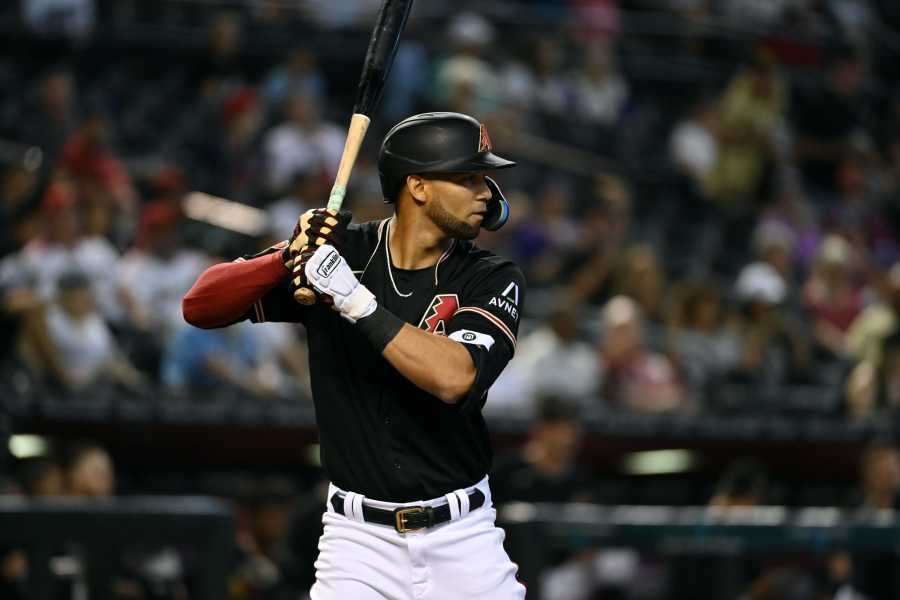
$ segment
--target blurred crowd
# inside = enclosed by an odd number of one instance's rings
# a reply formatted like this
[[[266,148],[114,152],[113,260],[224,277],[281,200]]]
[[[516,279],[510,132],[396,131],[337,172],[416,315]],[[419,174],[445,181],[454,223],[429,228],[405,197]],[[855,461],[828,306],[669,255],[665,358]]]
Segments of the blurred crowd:
[[[897,61],[883,40],[897,17],[891,3],[857,0],[760,3],[750,1],[486,3],[476,12],[423,2],[416,8],[346,202],[358,222],[385,216],[374,160],[383,129],[413,112],[435,109],[469,112],[487,123],[495,144],[521,163],[501,178],[513,206],[511,222],[499,233],[482,235],[478,242],[516,260],[526,273],[530,292],[516,356],[492,392],[487,412],[533,415],[543,393],[575,400],[587,416],[611,410],[690,413],[707,410],[810,409],[865,420],[893,411],[900,401],[900,91],[894,78]],[[350,2],[315,16],[282,3],[255,2],[232,12],[201,11],[197,43],[179,50],[121,45],[120,55],[111,55],[102,28],[122,17],[118,3],[23,1],[22,27],[50,37],[26,37],[38,51],[28,57],[10,52],[0,57],[0,79],[22,92],[5,99],[0,114],[4,161],[0,199],[0,316],[9,335],[0,356],[10,393],[154,396],[159,389],[174,395],[294,398],[309,396],[302,329],[282,324],[203,331],[184,326],[179,300],[206,265],[257,251],[288,235],[300,211],[323,204],[341,152],[357,63],[304,43],[260,57],[260,39],[292,20],[317,30],[365,33],[375,2]],[[266,225],[251,233],[222,230],[185,211],[184,196],[195,189],[250,206]],[[662,15],[672,23],[663,34],[654,32],[649,15]],[[177,18],[179,2],[155,15],[162,24]],[[66,5],[71,12],[41,14],[43,6]]]
[[[887,421],[900,407],[900,77],[896,49],[900,11],[892,0],[537,0],[462,2],[418,0],[379,110],[353,176],[346,204],[357,222],[386,217],[374,159],[384,130],[410,113],[454,109],[483,119],[499,152],[520,162],[498,178],[513,206],[509,224],[477,242],[515,260],[527,274],[529,293],[515,357],[492,389],[485,411],[490,419],[513,415],[533,420],[526,445],[499,459],[492,477],[497,501],[691,504],[723,507],[774,504],[896,509],[900,479],[900,452],[890,443],[873,443],[861,457],[858,486],[780,486],[759,462],[743,460],[724,470],[716,486],[654,481],[646,486],[604,478],[577,462],[586,422],[611,412],[699,415],[717,412],[828,414],[859,422]],[[0,351],[0,407],[19,398],[185,399],[309,400],[304,330],[287,324],[246,325],[208,331],[187,327],[181,316],[180,299],[207,265],[258,251],[289,235],[300,212],[323,205],[336,169],[376,0],[234,1],[222,12],[207,2],[111,0],[24,0],[0,8],[0,25],[17,38],[0,53],[0,84],[12,92],[0,97],[0,325],[7,333]],[[223,486],[176,485],[156,491],[213,493],[233,499],[238,507],[238,547],[229,590],[235,598],[282,598],[309,588],[320,523],[322,487],[283,479],[253,477]],[[698,598],[710,566],[668,568],[632,551],[588,548],[561,557],[540,584],[547,598],[660,597],[659,583]],[[837,553],[809,569],[755,569],[745,598],[893,597],[877,587],[893,567]],[[80,443],[17,465],[15,481],[0,492],[30,496],[110,497],[118,487],[110,455],[94,443]],[[185,553],[162,548],[123,558],[120,597],[184,597]],[[238,202],[262,225],[252,231],[210,219],[185,201],[196,190]],[[15,597],[29,566],[20,548],[0,548],[0,597]],[[79,566],[79,548],[61,548],[62,564]],[[59,575],[70,591],[80,586],[77,567]]]
[[[319,470],[293,470],[289,475],[267,469],[207,469],[200,474],[174,465],[156,472],[119,466],[107,449],[92,440],[52,441],[42,452],[16,460],[8,478],[0,478],[0,501],[23,497],[44,506],[95,506],[134,494],[205,494],[220,497],[232,507],[235,517],[234,544],[227,549],[228,598],[235,600],[296,600],[304,598],[313,582],[327,484]],[[699,485],[689,480],[625,478],[598,473],[578,461],[586,437],[576,404],[545,396],[523,446],[501,453],[490,476],[496,504],[503,507],[512,502],[625,504],[706,506],[708,518],[747,518],[754,506],[810,506],[843,508],[845,516],[863,522],[884,519],[887,511],[900,509],[900,446],[889,440],[874,440],[861,451],[854,483],[828,488],[784,480],[753,456],[742,456],[707,473],[709,481]],[[677,550],[650,552],[620,544],[592,544],[589,537],[576,536],[565,546],[548,542],[546,569],[528,585],[546,599],[583,600],[618,598],[653,600],[695,598],[731,589],[732,597],[789,600],[896,598],[896,557],[833,547],[827,553],[820,548],[804,556],[778,551],[742,554],[739,562],[731,552]],[[112,574],[108,597],[124,600],[186,600],[197,596],[202,549],[187,543],[156,545],[139,540],[97,553],[99,547],[68,541],[50,549],[49,572],[52,598],[73,599],[91,597],[99,591],[88,587],[91,566],[100,560]],[[26,599],[32,549],[0,544],[0,597],[11,600]],[[529,553],[527,549],[512,544],[511,552]]]
[[[313,583],[318,538],[321,534],[321,515],[327,484],[305,485],[303,493],[295,480],[286,476],[239,473],[208,473],[191,484],[173,484],[158,476],[156,483],[142,482],[143,492],[168,493],[205,492],[229,501],[235,516],[234,545],[223,550],[227,553],[228,597],[234,600],[301,598]],[[155,547],[139,540],[130,546],[111,548],[102,557],[90,551],[98,549],[72,540],[50,550],[49,575],[53,580],[47,591],[50,598],[72,600],[99,596],[125,600],[186,600],[198,596],[196,576],[203,559],[196,554],[203,549],[188,544]],[[0,479],[0,497],[25,498],[47,506],[98,506],[117,497],[134,492],[135,482],[126,478],[123,486],[111,454],[102,446],[91,440],[54,443],[46,452],[18,460],[11,479]],[[0,546],[0,597],[9,600],[28,599],[29,548]],[[89,571],[99,561],[107,563],[113,574],[108,592],[89,588]]]

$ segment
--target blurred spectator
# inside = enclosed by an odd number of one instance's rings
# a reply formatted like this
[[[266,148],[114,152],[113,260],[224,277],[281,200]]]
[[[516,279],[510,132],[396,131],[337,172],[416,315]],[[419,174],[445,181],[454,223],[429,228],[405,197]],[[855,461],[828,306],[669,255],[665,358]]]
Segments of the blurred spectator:
[[[542,396],[539,401],[539,409],[536,420],[531,429],[527,443],[516,455],[499,460],[490,477],[494,486],[494,500],[497,505],[512,501],[533,502],[562,502],[585,501],[590,497],[590,477],[576,462],[581,443],[581,430],[577,405],[553,396]]]
[[[878,419],[896,417],[900,408],[900,331],[886,338],[883,344],[881,360],[877,362],[866,360],[862,361],[853,369],[846,383],[847,412],[853,419]]]
[[[862,455],[860,465],[861,500],[860,507],[877,510],[886,509],[897,509],[900,498],[900,451],[893,442],[874,441],[865,448]]]
[[[755,262],[744,268],[739,275],[735,288],[737,298],[742,304],[744,316],[741,326],[742,347],[740,364],[732,378],[755,384],[775,385],[804,380],[810,359],[808,342],[800,326],[784,313],[780,306],[787,296],[787,284],[777,269],[769,262]]]
[[[869,158],[860,152],[853,152],[843,157],[837,165],[836,176],[836,202],[824,215],[823,224],[826,229],[842,234],[853,246],[854,257],[874,266],[890,264],[900,258],[900,231],[892,231],[891,223],[886,219],[886,206],[882,206],[875,192],[873,182],[876,178],[876,172],[869,163]]]
[[[322,119],[318,102],[315,97],[309,94],[293,94],[287,100],[285,106],[286,121],[273,128],[266,134],[264,142],[266,161],[266,169],[265,180],[269,190],[278,193],[283,192],[298,173],[307,173],[318,171],[327,179],[333,179],[342,153],[345,140],[345,131],[336,125]],[[320,204],[324,199],[316,199]]]
[[[274,397],[279,391],[269,374],[276,368],[271,362],[262,363],[258,337],[252,331],[249,323],[244,322],[227,328],[210,330],[188,327],[179,331],[170,341],[163,359],[162,372],[163,381],[170,391],[185,394],[201,394],[208,397],[214,393],[240,392],[256,397]]]
[[[66,271],[76,270],[84,274],[90,281],[94,296],[104,316],[114,321],[121,319],[122,311],[116,291],[112,266],[118,261],[118,253],[108,240],[102,237],[84,235],[83,226],[75,206],[75,191],[67,181],[57,181],[49,186],[42,202],[42,219],[40,233],[18,252],[7,257],[0,265],[0,280],[26,280],[32,282],[41,299],[48,302],[55,298],[58,278]]]
[[[99,196],[103,199],[107,198],[112,204],[108,209],[127,213],[131,213],[137,200],[136,193],[131,178],[120,159],[111,148],[112,124],[108,115],[97,105],[83,119],[74,133],[66,142],[62,150],[60,164],[72,178],[83,202]]]
[[[68,450],[65,463],[66,493],[72,496],[94,499],[111,498],[115,493],[115,474],[112,460],[109,454],[103,447],[92,442],[83,441],[73,444]]]
[[[565,56],[561,40],[555,36],[542,36],[535,41],[528,64],[514,69],[509,75],[522,79],[518,82],[511,80],[512,87],[508,92],[516,95],[514,102],[519,103],[541,116],[548,131],[553,131],[553,126],[558,126],[563,115],[570,110],[572,102],[572,90],[562,73]]]
[[[56,303],[46,311],[46,328],[62,369],[62,381],[56,382],[67,388],[78,390],[88,389],[103,382],[120,384],[134,391],[140,391],[145,385],[144,378],[127,360],[118,349],[108,325],[96,310],[89,280],[83,274],[76,272],[66,272],[58,279],[59,290]],[[42,364],[32,363],[32,368],[39,370],[45,368]]]
[[[863,96],[866,83],[866,67],[860,54],[852,49],[842,48],[832,53],[824,79],[819,86],[811,90],[799,90],[793,102],[792,115],[797,137],[794,153],[814,194],[814,199],[821,203],[828,200],[828,190],[832,187],[839,162],[855,145],[864,147],[870,143],[865,121],[866,106]]]
[[[285,61],[270,72],[261,86],[262,95],[270,110],[277,110],[284,106],[288,99],[293,96],[308,96],[318,103],[324,102],[326,93],[326,82],[318,66],[316,55],[310,50],[303,48],[295,48],[287,57]]]
[[[574,116],[585,124],[609,128],[617,124],[629,97],[629,85],[623,75],[616,70],[614,48],[609,41],[596,41],[584,46],[580,68],[573,74]]]
[[[654,343],[658,340],[660,334],[658,330],[666,321],[666,281],[661,260],[656,250],[648,244],[637,244],[625,249],[613,275],[613,292],[630,298],[637,302],[642,317],[650,328],[649,332]]]
[[[775,157],[777,135],[782,122],[785,105],[785,89],[773,56],[759,50],[750,65],[736,75],[729,84],[720,101],[718,111],[716,132],[718,140],[717,160],[709,179],[709,192],[722,205],[733,208],[739,208],[756,199],[768,163]]]
[[[543,324],[520,338],[515,355],[491,390],[490,399],[484,410],[487,415],[503,415],[514,414],[518,417],[535,416],[538,398],[551,396],[578,406],[582,415],[594,414],[598,408],[596,398],[601,378],[593,346],[582,338],[580,329],[584,320],[582,306],[563,293],[556,293],[557,303]]]
[[[740,360],[740,340],[738,326],[724,305],[719,291],[714,285],[697,282],[687,282],[673,287],[673,301],[668,322],[667,345],[679,369],[694,390],[701,392],[707,392],[718,383],[724,381],[727,375],[736,368]]]
[[[0,259],[22,247],[33,236],[36,225],[33,214],[40,197],[38,192],[39,182],[36,171],[17,165],[11,165],[2,170],[0,185]]]
[[[898,330],[900,322],[900,262],[896,262],[890,269],[880,282],[879,301],[869,306],[853,321],[847,334],[847,351],[853,359],[869,361],[874,365],[878,365],[881,359],[883,342],[892,333]]]
[[[66,140],[74,129],[77,122],[76,96],[77,90],[74,76],[71,71],[61,67],[51,70],[39,80],[37,102],[31,104],[19,122],[18,134],[22,142],[38,146],[43,153],[45,160],[51,163],[55,161]]]
[[[715,103],[709,98],[701,97],[694,102],[683,119],[676,124],[670,136],[669,145],[670,156],[677,169],[686,176],[692,185],[692,193],[699,197],[706,195],[713,170],[717,163],[719,150],[716,134],[718,116]]]
[[[753,244],[757,259],[746,266],[738,276],[739,282],[744,270],[753,269],[763,266],[769,269],[781,279],[784,291],[776,301],[777,303],[788,298],[790,285],[793,281],[793,267],[794,251],[796,240],[791,228],[776,220],[762,221],[753,233]]]
[[[674,368],[668,358],[649,349],[646,344],[643,330],[645,323],[639,306],[633,299],[623,296],[615,296],[603,308],[601,314],[603,332],[599,353],[602,368],[606,374],[603,395],[615,407],[634,412],[664,412],[689,410],[692,406]]]
[[[437,108],[478,115],[488,115],[495,109],[499,92],[494,67],[481,56],[494,41],[494,26],[484,17],[474,12],[463,12],[455,16],[448,26],[447,35],[453,49],[451,54],[438,62],[435,66],[435,78],[433,90],[433,101]]]
[[[92,32],[95,20],[95,11],[94,0],[23,0],[21,4],[23,21],[34,30],[44,34],[62,34],[74,38],[85,38]]]
[[[813,336],[816,343],[836,356],[841,356],[845,353],[846,333],[863,308],[862,291],[853,276],[851,261],[851,246],[842,238],[831,234],[823,240],[816,263],[804,287],[804,300],[813,320]]]
[[[127,310],[130,324],[152,336],[162,343],[177,330],[185,326],[181,308],[181,299],[201,272],[209,265],[209,259],[203,254],[184,247],[181,238],[182,216],[178,210],[163,200],[144,206],[140,217],[135,244],[118,263],[117,282]]]
[[[765,250],[760,246],[771,244],[775,246],[772,250],[779,252],[785,249],[789,254],[787,265],[793,263],[804,269],[810,266],[815,259],[822,237],[820,223],[806,196],[798,176],[789,171],[783,171],[773,200],[763,211],[759,218],[756,229],[755,236],[758,253]],[[791,270],[779,269],[787,275]],[[778,262],[785,259],[775,258]]]
[[[594,177],[594,198],[590,206],[580,220],[581,229],[575,246],[570,255],[567,271],[571,273],[566,283],[576,297],[598,305],[610,286],[610,279],[625,245],[630,240],[633,212],[631,195],[625,181],[620,177],[608,174],[601,174]]]

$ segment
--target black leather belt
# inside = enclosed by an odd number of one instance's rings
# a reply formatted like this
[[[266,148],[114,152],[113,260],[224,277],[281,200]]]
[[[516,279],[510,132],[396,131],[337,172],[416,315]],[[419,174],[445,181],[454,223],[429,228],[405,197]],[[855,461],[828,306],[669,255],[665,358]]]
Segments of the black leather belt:
[[[401,507],[393,510],[376,508],[366,505],[364,500],[362,507],[364,521],[394,527],[397,532],[404,533],[425,529],[451,520],[451,514],[449,504],[443,504],[435,507],[423,506],[411,506]],[[484,505],[485,497],[480,490],[476,489],[468,494],[470,511],[476,509]],[[344,493],[336,492],[330,499],[332,506],[336,512],[346,516],[344,512]]]

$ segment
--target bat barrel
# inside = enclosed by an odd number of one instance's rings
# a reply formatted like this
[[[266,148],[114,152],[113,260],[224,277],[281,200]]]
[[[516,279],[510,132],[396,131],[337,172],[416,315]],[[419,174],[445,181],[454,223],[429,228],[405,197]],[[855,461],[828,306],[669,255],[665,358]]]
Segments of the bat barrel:
[[[380,10],[367,51],[354,109],[354,113],[371,116],[379,101],[399,44],[400,37],[412,6],[412,0],[385,0]]]

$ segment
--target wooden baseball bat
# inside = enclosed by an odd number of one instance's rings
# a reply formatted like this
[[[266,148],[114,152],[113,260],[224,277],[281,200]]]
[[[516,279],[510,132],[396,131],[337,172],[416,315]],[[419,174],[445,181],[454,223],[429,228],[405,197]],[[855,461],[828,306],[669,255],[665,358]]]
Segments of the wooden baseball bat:
[[[412,6],[413,0],[384,0],[379,12],[369,43],[358,87],[356,99],[344,148],[332,190],[329,197],[327,209],[337,212],[341,209],[349,179],[370,122],[371,117],[379,102],[396,53],[400,38]],[[309,305],[315,302],[314,292],[308,288],[297,288],[294,293],[295,300],[304,305]]]

